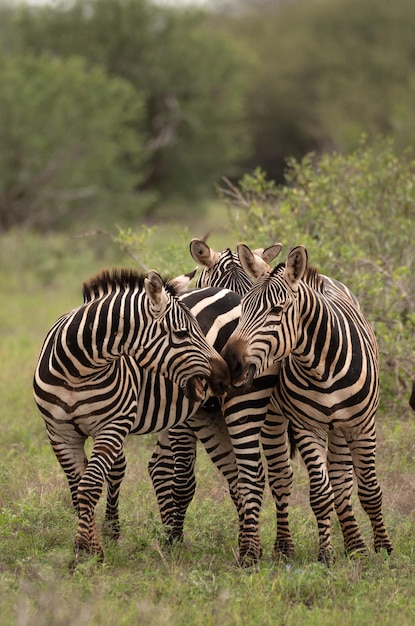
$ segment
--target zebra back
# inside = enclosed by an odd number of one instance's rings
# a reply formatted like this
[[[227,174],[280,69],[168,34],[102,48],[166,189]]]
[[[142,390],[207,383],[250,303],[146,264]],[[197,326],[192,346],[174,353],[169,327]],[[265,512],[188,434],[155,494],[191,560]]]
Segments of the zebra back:
[[[188,307],[196,318],[208,342],[220,353],[237,324],[239,320],[241,296],[230,290],[217,287],[207,287],[196,289],[183,293],[180,297],[181,301]]]

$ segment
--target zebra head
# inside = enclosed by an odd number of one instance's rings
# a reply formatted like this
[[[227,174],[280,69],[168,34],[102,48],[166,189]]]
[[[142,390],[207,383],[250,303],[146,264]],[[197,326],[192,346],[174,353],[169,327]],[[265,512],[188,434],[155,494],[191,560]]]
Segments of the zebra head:
[[[148,345],[137,348],[136,357],[139,364],[143,367],[154,370],[170,379],[184,389],[187,396],[194,401],[203,401],[205,395],[204,378],[214,395],[223,395],[230,383],[229,370],[224,360],[213,347],[209,345],[196,319],[185,304],[178,298],[177,279],[164,283],[158,272],[150,271],[144,281],[145,290],[148,300],[148,311],[151,321],[147,331]]]
[[[242,296],[249,291],[253,284],[253,279],[250,274],[245,271],[241,264],[238,254],[229,249],[219,252],[210,247],[205,241],[198,239],[193,239],[190,243],[190,252],[193,258],[203,269],[198,279],[197,284],[197,288],[214,287],[225,288],[235,292]],[[281,250],[281,244],[277,243],[265,248],[255,249],[253,252],[258,260],[262,260],[265,267],[271,269],[268,264],[278,255]]]
[[[307,267],[307,253],[304,246],[298,246],[289,253],[285,264],[280,264],[272,270],[253,252],[246,246],[239,244],[238,251],[242,267],[256,281],[248,293],[241,300],[241,317],[238,325],[230,337],[222,353],[231,373],[231,381],[234,386],[249,386],[254,378],[266,370],[276,361],[282,360],[294,349],[297,342],[299,313],[298,298],[298,289]]]

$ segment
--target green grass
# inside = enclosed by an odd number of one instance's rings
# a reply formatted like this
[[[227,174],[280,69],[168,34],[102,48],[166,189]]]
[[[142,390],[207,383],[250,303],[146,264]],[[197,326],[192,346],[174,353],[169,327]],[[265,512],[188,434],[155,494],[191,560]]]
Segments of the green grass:
[[[118,544],[105,544],[106,558],[102,565],[92,559],[73,570],[71,562],[76,521],[64,476],[49,446],[43,422],[33,402],[31,388],[32,375],[43,338],[57,316],[80,303],[81,280],[105,266],[120,262],[119,252],[110,243],[105,251],[88,251],[90,243],[12,237],[3,238],[0,256],[0,336],[0,398],[0,619],[2,626],[141,625],[167,626],[286,625],[410,625],[415,623],[415,598],[412,587],[415,576],[415,424],[405,398],[396,398],[394,414],[379,414],[378,472],[383,489],[386,524],[396,548],[390,558],[383,554],[353,561],[345,559],[338,523],[333,520],[333,537],[337,559],[330,569],[317,563],[317,528],[308,503],[308,483],[301,462],[294,460],[295,482],[290,519],[297,549],[294,557],[287,562],[273,560],[272,549],[275,530],[273,503],[267,491],[261,516],[264,555],[259,565],[241,570],[237,565],[237,520],[224,483],[200,448],[197,463],[198,488],[186,521],[186,544],[167,548],[146,468],[156,436],[131,437],[127,443],[128,472],[122,490],[121,515],[123,533]],[[359,504],[355,506],[368,546],[372,544],[370,525]],[[98,522],[103,522],[103,500],[97,508]]]

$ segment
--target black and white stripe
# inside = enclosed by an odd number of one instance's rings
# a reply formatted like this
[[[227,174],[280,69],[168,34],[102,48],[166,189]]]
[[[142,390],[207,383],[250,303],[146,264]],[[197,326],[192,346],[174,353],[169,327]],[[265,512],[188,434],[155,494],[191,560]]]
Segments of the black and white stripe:
[[[409,404],[412,409],[415,410],[415,379],[414,379],[412,384],[412,388],[411,393],[409,400]]]

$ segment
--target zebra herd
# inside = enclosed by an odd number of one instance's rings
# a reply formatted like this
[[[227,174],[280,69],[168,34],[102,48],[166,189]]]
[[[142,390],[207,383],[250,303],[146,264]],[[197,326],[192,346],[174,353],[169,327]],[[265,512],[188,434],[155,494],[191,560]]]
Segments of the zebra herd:
[[[289,503],[293,479],[289,450],[298,447],[309,473],[310,503],[317,520],[319,536],[319,560],[329,564],[333,558],[329,524],[334,509],[338,517],[347,554],[368,554],[352,509],[351,492],[355,472],[359,498],[373,528],[375,550],[393,551],[382,517],[382,495],[375,471],[375,415],[378,404],[378,355],[375,337],[353,294],[341,283],[320,274],[308,266],[306,251],[301,245],[290,252],[285,262],[272,269],[270,264],[282,249],[280,243],[257,251],[239,244],[238,251],[217,252],[200,240],[191,240],[190,253],[202,269],[195,289],[187,289],[193,274],[167,280],[154,271],[144,276],[125,270],[103,273],[83,284],[84,304],[61,317],[47,333],[34,374],[34,398],[44,419],[50,443],[66,475],[79,522],[73,545],[76,559],[87,553],[104,557],[95,522],[95,507],[107,482],[107,494],[104,531],[116,540],[120,534],[119,511],[120,487],[126,471],[124,442],[128,434],[160,433],[148,467],[168,539],[182,541],[185,513],[195,491],[196,440],[200,439],[212,461],[227,480],[239,520],[239,558],[246,564],[261,557],[259,517],[266,475],[276,507],[277,532],[274,546],[275,554],[291,555],[295,549],[289,526]],[[87,460],[84,447],[87,437],[94,439],[91,457]],[[261,446],[266,462],[266,473],[261,460]]]

